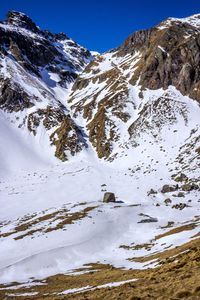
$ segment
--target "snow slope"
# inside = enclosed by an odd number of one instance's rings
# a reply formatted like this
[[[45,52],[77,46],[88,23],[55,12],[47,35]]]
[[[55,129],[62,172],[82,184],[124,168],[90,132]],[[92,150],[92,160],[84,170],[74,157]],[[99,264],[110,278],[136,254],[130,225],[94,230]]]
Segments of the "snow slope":
[[[122,55],[121,48],[101,55],[95,55],[95,60],[91,62],[80,56],[81,49],[69,39],[56,40],[48,33],[49,38],[64,60],[59,62],[57,72],[48,65],[38,67],[39,75],[28,70],[14,57],[9,47],[8,54],[1,56],[1,86],[9,78],[12,87],[18,87],[28,95],[28,99],[34,105],[11,111],[4,107],[0,110],[0,206],[0,283],[25,282],[35,279],[43,279],[56,274],[76,274],[76,270],[82,267],[87,271],[91,263],[109,264],[123,268],[141,268],[154,267],[158,264],[158,260],[151,260],[147,263],[138,262],[134,259],[175,248],[194,238],[199,231],[199,185],[200,125],[199,118],[200,110],[199,103],[187,95],[183,96],[178,89],[171,85],[166,88],[152,89],[142,87],[139,79],[134,83],[133,78],[139,68],[138,64],[142,56],[142,51],[136,50]],[[74,155],[68,154],[68,162],[62,162],[54,156],[56,145],[51,143],[51,137],[54,132],[58,139],[59,132],[61,127],[61,147],[67,132],[67,142],[75,131],[81,133],[84,140],[84,147]],[[18,29],[17,25],[0,24],[5,31],[17,32],[32,39],[43,40],[44,36],[23,28]],[[106,191],[116,193],[116,203],[102,203],[103,196]],[[61,78],[63,67],[67,72],[75,71],[78,77],[68,81]],[[62,128],[62,122],[68,117],[73,130],[68,132],[68,126]],[[174,190],[163,192],[163,185],[173,186]],[[172,228],[182,228],[176,232],[167,234]],[[183,181],[174,180],[184,172]],[[162,53],[166,50],[160,46],[158,50]],[[53,118],[50,110],[45,110],[50,106],[53,111]],[[34,119],[35,112],[39,119]],[[28,120],[33,122],[31,128]]]

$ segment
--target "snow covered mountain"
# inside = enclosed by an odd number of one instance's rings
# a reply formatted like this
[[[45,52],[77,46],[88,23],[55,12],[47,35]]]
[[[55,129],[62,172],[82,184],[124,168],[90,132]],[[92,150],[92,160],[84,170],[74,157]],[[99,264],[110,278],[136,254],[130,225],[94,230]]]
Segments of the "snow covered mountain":
[[[162,263],[162,259],[154,255],[180,247],[199,235],[200,147],[200,14],[181,19],[169,18],[151,29],[138,31],[127,38],[121,46],[102,54],[90,52],[73,41],[64,34],[55,34],[42,30],[26,15],[16,12],[9,12],[6,21],[0,23],[0,158],[1,191],[0,236],[0,283],[9,283],[15,281],[40,280],[60,273],[65,274],[92,264],[110,264],[116,267],[144,269],[148,266],[155,267]],[[101,200],[105,191],[113,191],[117,198],[117,203],[104,204]],[[62,291],[55,289],[54,294]],[[36,288],[36,299],[39,292]]]
[[[50,145],[54,145],[54,149],[51,154],[55,153],[61,160],[67,157],[65,151],[73,154],[79,151],[84,145],[84,140],[81,132],[71,118],[65,101],[70,87],[79,74],[83,69],[93,58],[89,51],[74,42],[63,33],[57,34],[53,34],[47,31],[40,30],[33,22],[30,18],[21,13],[15,12],[9,12],[6,21],[0,24],[0,43],[1,47],[0,54],[0,62],[1,66],[0,75],[0,88],[1,98],[0,103],[2,124],[3,123],[5,127],[5,119],[8,119],[8,124],[13,123],[16,127],[20,127],[24,132],[23,140],[27,138],[31,140],[30,133],[35,137],[33,144],[41,143],[42,149],[51,148]],[[39,144],[36,148],[39,152],[43,151]],[[9,146],[5,143],[5,152]],[[5,140],[9,140],[9,132]]]

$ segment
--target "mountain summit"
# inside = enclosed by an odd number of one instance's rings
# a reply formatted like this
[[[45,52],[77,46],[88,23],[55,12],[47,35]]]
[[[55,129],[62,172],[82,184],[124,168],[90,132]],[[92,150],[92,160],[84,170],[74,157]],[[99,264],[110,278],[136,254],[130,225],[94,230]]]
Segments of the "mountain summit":
[[[33,21],[27,16],[23,13],[14,11],[11,11],[7,13],[7,18],[5,22],[3,23],[10,25],[16,26],[18,27],[22,27],[33,32],[38,33],[39,33],[39,29]]]

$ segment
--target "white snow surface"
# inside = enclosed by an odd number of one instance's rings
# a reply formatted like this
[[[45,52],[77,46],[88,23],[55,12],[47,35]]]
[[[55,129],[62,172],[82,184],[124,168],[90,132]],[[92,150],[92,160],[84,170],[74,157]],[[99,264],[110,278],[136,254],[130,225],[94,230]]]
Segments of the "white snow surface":
[[[160,145],[144,143],[135,149],[128,149],[125,157],[110,163],[97,159],[91,150],[82,153],[67,163],[54,162],[50,165],[42,165],[40,160],[33,154],[28,155],[29,151],[19,139],[10,139],[15,142],[11,145],[9,156],[4,152],[5,158],[13,156],[13,169],[7,174],[1,171],[0,194],[1,211],[0,212],[1,234],[15,231],[11,235],[0,238],[0,283],[7,283],[15,281],[25,282],[31,278],[41,279],[59,273],[67,273],[72,270],[76,270],[86,264],[99,262],[125,268],[145,268],[145,264],[130,262],[129,258],[146,255],[163,250],[168,247],[175,247],[187,241],[199,231],[198,227],[190,231],[185,231],[157,240],[149,252],[144,249],[138,250],[127,250],[121,247],[123,245],[150,243],[155,236],[168,230],[160,228],[167,225],[169,221],[174,222],[176,227],[184,222],[190,222],[199,212],[198,199],[198,192],[194,191],[184,198],[185,203],[192,198],[192,205],[181,211],[167,206],[162,203],[167,196],[159,193],[155,197],[147,197],[147,192],[152,188],[159,190],[163,183],[170,182],[170,170],[166,165],[167,161],[176,157],[176,144],[180,145],[180,137],[170,136],[170,141],[174,148],[168,147],[169,139],[163,145],[167,152],[165,157],[159,149]],[[15,232],[16,225],[23,221],[26,225],[26,218],[33,220],[46,215],[56,213],[61,214],[62,209],[66,209],[72,214],[82,210],[87,207],[94,207],[87,216],[68,225],[61,229],[45,232],[46,229],[57,224],[58,220],[52,217],[50,220],[52,224],[47,220],[33,225],[31,229],[20,232]],[[117,203],[109,204],[102,203],[102,198],[105,190],[114,192],[117,197]],[[128,169],[137,165],[147,168],[151,162],[153,158],[152,171],[148,174],[140,170],[134,174]],[[14,239],[23,234],[27,233],[32,229],[38,229],[35,233],[28,235],[21,239]],[[137,223],[142,220],[154,218],[157,222],[145,223]],[[148,144],[148,154],[142,154],[142,152]],[[181,202],[179,198],[173,198],[173,204]],[[165,138],[169,135],[168,131],[164,134]],[[21,168],[17,165],[19,157]],[[16,155],[11,151],[15,147]],[[25,169],[27,164],[30,166],[29,170]],[[46,154],[41,159],[45,161]],[[5,165],[4,170],[7,164],[5,159]],[[161,206],[156,206],[157,202]],[[150,265],[154,266],[155,262]]]
[[[186,23],[190,25],[191,25],[197,29],[198,31],[200,28],[200,14],[195,14],[193,15],[188,17],[182,18],[177,18],[171,17],[169,18],[165,21],[161,23],[162,24],[158,26],[160,30],[161,29],[164,29],[171,25],[173,21],[174,22]]]
[[[121,285],[125,285],[124,284],[136,281],[138,279],[131,279],[129,280],[117,282],[114,282],[110,283],[97,286],[93,287],[92,286],[88,286],[80,288],[69,289],[65,291],[64,290],[61,294],[60,292],[59,295],[62,294],[60,295],[72,294],[79,293],[85,291],[90,291],[92,290],[105,288],[112,287],[117,287]]]
[[[129,111],[132,115],[128,124],[113,119],[118,127],[122,137],[119,143],[114,144],[113,153],[119,153],[118,157],[112,163],[103,160],[99,160],[91,145],[68,162],[62,163],[53,157],[53,148],[49,146],[46,135],[41,127],[37,138],[33,137],[26,129],[16,127],[16,120],[14,115],[1,112],[0,117],[1,124],[0,149],[1,158],[0,181],[0,283],[9,283],[14,281],[26,282],[32,278],[41,279],[60,273],[66,274],[87,264],[99,262],[125,268],[143,268],[156,266],[156,260],[148,264],[132,262],[130,258],[147,255],[183,244],[200,231],[198,221],[196,228],[190,231],[185,231],[155,240],[155,236],[168,230],[161,228],[174,221],[174,226],[180,226],[183,222],[190,223],[199,212],[198,197],[198,190],[186,195],[183,200],[170,194],[166,195],[160,192],[162,185],[171,182],[171,176],[179,166],[176,160],[182,146],[193,137],[197,137],[199,133],[199,117],[200,109],[197,103],[187,97],[183,97],[173,86],[167,92],[173,102],[177,121],[173,124],[164,124],[159,131],[159,137],[156,141],[147,131],[137,137],[138,147],[123,146],[130,140],[127,130],[131,123],[137,120],[142,109],[146,104],[150,105],[150,111],[149,124],[154,125],[156,116],[153,110],[153,104],[159,97],[166,96],[166,91],[161,90],[153,91],[145,90],[142,104],[138,96],[139,87],[130,85],[129,99],[130,103],[134,101],[135,110],[131,104]],[[80,212],[89,207],[93,208],[85,217],[76,220],[71,224],[66,224],[63,228],[51,231],[46,230],[57,226],[60,221],[59,217]],[[105,191],[114,192],[117,198],[117,203],[107,204],[101,203]],[[172,197],[174,205],[183,202],[190,205],[182,210],[166,206],[163,201],[168,197]],[[128,250],[122,246],[137,245],[147,243],[153,243],[150,252],[143,248],[139,250]],[[27,229],[15,230],[20,224],[32,223]],[[155,196],[147,196],[147,192],[152,188],[159,191]],[[79,115],[75,121],[81,126],[85,126],[83,119]],[[106,65],[101,65],[102,71],[109,66],[109,57]],[[56,82],[57,77],[51,75],[51,79]],[[150,220],[150,222],[141,223],[142,220]],[[183,108],[185,119],[180,112]],[[187,175],[195,175],[193,171]],[[102,93],[107,93],[103,88]],[[111,113],[109,118],[114,118]],[[21,235],[25,236],[18,239]]]

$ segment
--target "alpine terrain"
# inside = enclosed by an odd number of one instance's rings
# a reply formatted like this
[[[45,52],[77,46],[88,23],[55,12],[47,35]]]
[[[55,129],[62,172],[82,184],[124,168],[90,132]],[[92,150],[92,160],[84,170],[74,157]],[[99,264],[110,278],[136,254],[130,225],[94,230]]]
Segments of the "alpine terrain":
[[[63,33],[56,34],[41,29],[25,14],[11,10],[0,24],[0,259],[0,299],[45,299],[49,300],[68,299],[200,299],[200,83],[200,14],[181,19],[169,18],[153,28],[133,33],[117,48],[101,54],[85,49]]]

